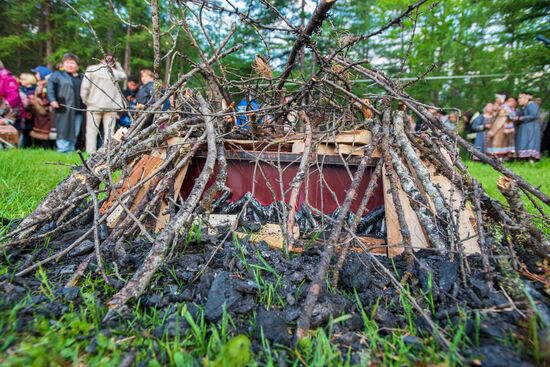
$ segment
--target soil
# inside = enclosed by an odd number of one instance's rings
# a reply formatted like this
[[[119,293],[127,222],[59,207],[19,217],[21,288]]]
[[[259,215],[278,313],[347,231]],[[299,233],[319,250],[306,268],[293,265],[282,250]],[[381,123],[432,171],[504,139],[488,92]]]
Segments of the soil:
[[[170,337],[187,332],[190,326],[176,318],[176,310],[183,302],[193,315],[202,309],[207,322],[220,323],[224,310],[233,316],[235,334],[244,333],[252,337],[254,350],[260,350],[262,334],[272,343],[290,346],[292,342],[291,334],[302,311],[309,284],[316,271],[322,248],[313,244],[299,255],[286,256],[279,250],[269,248],[265,243],[253,244],[246,239],[222,242],[226,234],[221,232],[215,238],[203,233],[199,240],[178,247],[179,255],[165,263],[155,277],[147,293],[118,312],[109,312],[103,321],[104,332],[111,333],[124,330],[134,307],[157,309],[166,322],[150,332],[160,338],[166,332]],[[470,270],[468,277],[462,278],[459,263],[426,250],[416,252],[417,259],[413,274],[406,274],[407,263],[402,255],[394,258],[376,257],[400,280],[407,277],[415,299],[430,314],[429,293],[433,298],[433,320],[444,329],[453,330],[467,317],[465,331],[471,340],[479,339],[479,344],[461,352],[469,363],[486,366],[531,365],[531,360],[503,342],[512,335],[526,335],[525,323],[504,294],[489,286],[478,256],[470,256],[467,260]],[[337,289],[324,288],[313,313],[312,327],[325,326],[330,320],[343,315],[349,315],[345,322],[332,324],[333,340],[343,346],[352,346],[352,362],[360,362],[364,326],[357,300],[377,323],[381,334],[387,335],[396,329],[407,329],[409,324],[397,290],[366,253],[350,253],[345,261]],[[33,296],[31,301],[17,316],[17,330],[31,332],[33,317],[40,314],[55,319],[69,311],[74,304],[83,304],[78,287],[64,287],[78,266],[93,250],[92,238],[84,242],[58,263],[44,267],[56,298],[52,300],[39,293],[41,282],[33,275],[12,279],[9,274],[63,248],[81,235],[88,225],[68,231],[33,251],[17,248],[4,255],[3,264],[10,264],[10,273],[2,275],[1,309],[8,309],[26,296],[29,290]],[[110,284],[119,290],[142,262],[150,247],[146,240],[139,238],[135,240],[106,245],[102,255],[109,268],[117,267],[118,274],[109,276]],[[423,317],[414,312],[414,321],[420,337],[431,337],[434,332]],[[402,341],[408,345],[422,347],[419,336],[406,335]],[[273,299],[266,301],[267,284],[277,285]],[[91,261],[88,271],[98,276],[95,260]],[[107,302],[109,297],[98,289],[97,295],[101,302]],[[544,294],[539,285],[532,283],[534,294]],[[482,312],[481,324],[476,326],[475,313]],[[107,238],[107,228],[102,228],[102,237]],[[91,340],[88,353],[95,348]],[[542,302],[548,302],[547,297],[541,296]]]

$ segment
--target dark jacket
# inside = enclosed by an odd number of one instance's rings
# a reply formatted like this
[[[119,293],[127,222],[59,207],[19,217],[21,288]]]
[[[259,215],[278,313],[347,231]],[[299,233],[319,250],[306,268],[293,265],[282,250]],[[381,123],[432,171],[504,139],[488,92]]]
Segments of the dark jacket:
[[[80,99],[80,91],[75,91],[73,77],[64,71],[56,71],[49,77],[47,88],[47,95],[49,102],[57,101],[61,105],[69,106],[74,108],[61,107],[55,110],[55,121],[57,132],[57,138],[65,140],[75,140],[77,135],[74,123],[76,112],[73,108],[82,109],[84,107]]]
[[[154,81],[150,81],[150,82],[146,84],[141,86],[135,97],[135,102],[141,104],[148,106],[153,104],[155,102]]]

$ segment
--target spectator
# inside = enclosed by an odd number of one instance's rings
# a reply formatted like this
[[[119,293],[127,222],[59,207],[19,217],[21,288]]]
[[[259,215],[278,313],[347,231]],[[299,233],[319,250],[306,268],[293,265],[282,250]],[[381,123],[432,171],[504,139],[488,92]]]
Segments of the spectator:
[[[545,152],[550,154],[550,126],[549,119],[550,113],[546,110],[542,108],[542,99],[537,97],[534,101],[539,107],[540,112],[541,132],[542,137],[541,142],[541,156]]]
[[[33,126],[30,135],[41,147],[47,148],[51,147],[53,124],[53,119],[46,93],[46,88],[51,71],[47,66],[38,66],[30,71],[34,72],[37,80],[37,86],[34,95],[30,100],[30,104],[33,117]]]
[[[33,117],[30,104],[30,100],[34,95],[37,81],[34,75],[29,73],[21,73],[19,77],[20,91],[20,96],[22,103],[22,109],[20,115],[19,123],[20,139],[19,146],[24,148],[32,146],[32,139],[30,135],[33,125]]]
[[[519,104],[522,108],[514,119],[517,125],[517,138],[516,143],[517,153],[517,157],[521,159],[532,159],[539,160],[540,158],[541,135],[540,116],[540,107],[532,100],[532,94],[524,92],[519,95]]]
[[[139,110],[142,110],[153,104],[156,100],[154,87],[155,81],[154,73],[148,69],[144,69],[140,71],[141,85],[135,97],[136,108]],[[149,115],[143,124],[141,128],[145,128],[151,125],[153,121],[153,115]]]
[[[134,76],[129,76],[127,82],[127,88],[123,92],[123,94],[129,104],[128,106],[128,110],[136,110],[136,103],[135,99],[138,92],[140,88],[140,81],[138,77]],[[119,113],[119,124],[123,127],[127,127],[131,126],[132,120],[130,112]]]
[[[457,130],[459,119],[458,114],[454,112],[453,112],[448,115],[449,116],[444,116],[444,118],[442,121],[445,125],[451,129],[456,130]]]
[[[507,160],[515,154],[514,139],[513,129],[509,129],[511,119],[514,115],[515,100],[512,98],[508,98],[506,94],[495,94],[495,107],[496,117],[489,130],[487,133],[488,142],[486,150],[488,154],[503,160]]]
[[[459,133],[462,137],[466,138],[469,131],[470,126],[473,120],[474,114],[474,113],[470,111],[466,111],[461,117],[461,120],[458,125],[458,129]],[[477,113],[475,117],[477,117]]]
[[[140,71],[141,86],[135,97],[136,104],[138,109],[143,109],[155,102],[155,97],[154,84],[155,80],[154,73],[148,69],[144,69]]]
[[[129,103],[133,101],[134,101],[135,98],[140,88],[140,79],[136,76],[129,76],[127,80],[127,87],[123,92],[123,94],[126,99]]]
[[[14,126],[16,118],[16,114],[9,104],[8,100],[4,96],[0,89],[0,148],[5,146],[12,147],[17,146],[19,141],[18,132]]]
[[[9,105],[11,109],[11,116],[17,119],[23,107],[19,92],[19,85],[16,79],[9,70],[5,68],[2,62],[0,60],[0,95],[2,95],[5,103]]]
[[[37,84],[37,80],[35,76],[33,74],[29,73],[21,73],[19,78],[20,82],[20,89],[25,95],[27,97],[34,94]]]
[[[116,111],[124,108],[127,104],[124,99],[119,86],[117,82],[126,79],[126,75],[121,66],[111,54],[107,54],[105,58],[99,64],[89,66],[86,70],[80,93],[83,102],[87,105],[86,132],[85,137],[87,153],[96,153],[99,128],[103,123],[103,141],[107,142],[112,136],[118,115]]]
[[[474,141],[474,146],[481,152],[485,153],[487,144],[486,139],[486,131],[490,128],[494,118],[493,114],[494,110],[494,106],[492,103],[488,103],[483,109],[483,113],[478,115],[472,122],[470,126],[470,131],[476,134]]]
[[[47,94],[50,105],[55,110],[55,119],[57,134],[57,138],[56,143],[58,152],[70,152],[75,151],[76,142],[79,135],[83,119],[83,104],[80,95],[80,89],[82,82],[82,77],[78,72],[78,66],[79,60],[77,56],[73,54],[67,53],[62,57],[62,69],[56,71],[50,76],[47,86]]]

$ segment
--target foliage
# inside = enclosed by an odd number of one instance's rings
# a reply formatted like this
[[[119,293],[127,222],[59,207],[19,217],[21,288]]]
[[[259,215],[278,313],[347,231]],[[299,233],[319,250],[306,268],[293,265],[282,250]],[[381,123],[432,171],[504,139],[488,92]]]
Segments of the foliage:
[[[480,110],[484,102],[492,100],[495,92],[505,91],[513,95],[527,88],[548,101],[550,50],[534,38],[540,34],[550,39],[550,6],[543,0],[452,0],[441,2],[430,0],[399,25],[361,43],[356,55],[385,70],[393,76],[414,77],[435,66],[430,75],[446,77],[456,75],[499,75],[486,77],[430,79],[418,83],[408,89],[416,99],[446,107]],[[70,51],[81,56],[83,67],[101,56],[97,43],[87,26],[62,0],[7,0],[0,3],[3,21],[0,25],[0,58],[13,72],[23,72],[34,66],[48,62],[55,65],[64,52]],[[146,2],[135,0],[66,0],[92,25],[105,48],[115,53],[121,60],[129,55],[129,70],[134,73],[140,68],[151,67],[153,59],[150,10]],[[338,0],[322,30],[327,37],[316,39],[317,47],[338,47],[348,36],[365,34],[377,30],[409,5],[409,0]],[[294,33],[265,30],[239,23],[233,42],[246,45],[242,51],[225,59],[224,64],[230,79],[238,79],[251,75],[251,62],[256,54],[267,56],[277,72],[281,71],[294,38]],[[169,23],[182,15],[172,2],[161,0],[161,52],[165,54],[171,47],[171,37],[176,37],[175,56],[171,79],[190,68],[189,60],[199,60],[183,31],[177,33]],[[306,22],[314,9],[314,2],[270,0],[270,4],[296,27]],[[213,43],[219,42],[228,33],[232,23],[238,23],[237,17],[221,12],[203,12],[204,25]],[[269,26],[280,28],[286,26],[265,3],[258,2],[238,2],[234,5],[241,11]],[[307,77],[316,66],[309,52],[302,66],[294,72],[293,78]],[[357,81],[353,87],[362,93],[372,92],[366,84]],[[198,29],[197,21],[191,13],[187,12],[192,28]],[[208,41],[202,36],[198,36],[203,48]],[[51,15],[47,16],[47,4],[51,5]],[[271,50],[265,47],[263,38],[271,45]],[[51,42],[51,53],[47,52],[47,42]],[[226,6],[225,2],[219,0],[214,2]]]

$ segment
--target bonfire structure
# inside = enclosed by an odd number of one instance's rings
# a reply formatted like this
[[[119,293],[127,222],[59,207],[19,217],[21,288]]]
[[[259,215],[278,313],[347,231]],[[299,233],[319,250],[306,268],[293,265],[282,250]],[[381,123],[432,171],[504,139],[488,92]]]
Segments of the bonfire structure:
[[[281,27],[268,27],[231,6],[194,0],[180,3],[181,17],[174,21],[200,55],[200,62],[166,89],[156,88],[156,103],[133,114],[132,127],[120,130],[58,185],[28,217],[2,237],[2,249],[10,261],[12,273],[1,280],[6,291],[16,279],[32,276],[39,267],[49,272],[62,264],[75,264],[73,273],[64,275],[65,287],[77,287],[83,274],[92,274],[112,283],[116,273],[118,293],[106,300],[111,318],[163,283],[164,267],[203,251],[192,232],[210,239],[213,249],[186,283],[196,283],[226,246],[268,247],[285,259],[313,256],[302,294],[293,305],[301,310],[289,325],[297,340],[305,336],[310,328],[318,326],[319,305],[331,284],[334,290],[369,272],[388,280],[387,290],[408,297],[416,313],[438,337],[438,342],[446,348],[450,339],[419,298],[428,273],[447,308],[454,304],[471,309],[476,286],[505,294],[510,305],[526,317],[534,313],[530,299],[540,300],[542,289],[531,284],[549,285],[548,274],[535,264],[548,260],[549,240],[540,228],[549,223],[546,213],[550,197],[496,160],[483,154],[428,112],[429,107],[405,93],[406,85],[369,66],[368,60],[353,60],[353,47],[410,17],[425,1],[419,1],[373,34],[342,37],[337,49],[323,50],[317,47],[322,25],[335,1],[321,0],[305,27],[295,27],[265,1],[264,5],[280,19]],[[257,55],[251,78],[229,81],[223,59],[242,47],[232,43],[233,30],[219,45],[200,46],[198,38],[209,40],[208,34],[195,35],[190,20],[202,25],[197,9],[230,15],[259,32],[284,32],[297,38],[279,75],[275,75],[269,59]],[[460,148],[503,174],[498,185],[508,205],[491,198],[459,158]],[[310,77],[301,81],[290,79],[305,53],[315,61]],[[355,77],[371,80],[377,93],[356,96],[351,86]],[[153,11],[155,56],[154,71],[160,73],[158,15]],[[207,304],[212,321],[220,308],[232,309],[222,295],[217,305]],[[140,248],[139,263],[121,264],[119,260]],[[199,91],[185,86],[194,78],[203,78],[207,88]],[[527,214],[520,196],[533,202],[541,214]],[[423,122],[423,132],[415,132],[408,119],[409,113]],[[252,277],[242,264],[233,270],[246,280]],[[399,276],[391,266],[390,257],[404,264]],[[172,107],[162,111],[167,100]],[[356,265],[357,253],[363,263]]]

